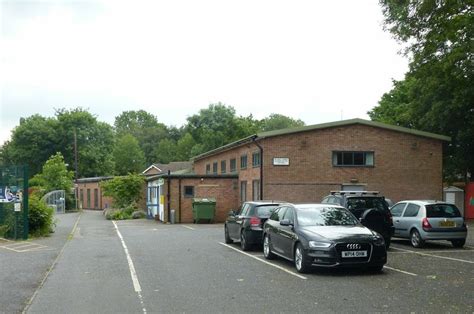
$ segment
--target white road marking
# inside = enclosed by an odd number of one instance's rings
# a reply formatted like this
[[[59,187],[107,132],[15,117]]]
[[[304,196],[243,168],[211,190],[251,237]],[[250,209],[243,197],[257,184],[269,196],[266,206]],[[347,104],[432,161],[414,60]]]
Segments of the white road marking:
[[[471,249],[474,249],[474,247],[472,246],[465,246],[467,245],[463,246]]]
[[[276,268],[281,270],[298,278],[306,280],[308,278],[307,277],[297,274],[286,269],[282,267],[269,262],[260,258],[256,256],[242,251],[231,246],[221,242],[218,242],[218,243],[235,251],[257,260],[268,265]]]
[[[472,264],[474,264],[474,261],[465,260],[461,259],[454,258],[442,256],[431,254],[423,253],[415,251],[408,250],[404,249],[396,248],[396,249],[401,251],[408,252],[419,255],[432,257],[449,260],[461,262]]]
[[[395,271],[405,274],[413,276],[418,276],[417,274],[409,272],[394,268],[388,266],[384,266],[384,268],[394,271]]]
[[[469,249],[467,250],[424,250],[423,253],[452,253],[450,252],[459,253],[469,253],[474,252],[474,250]],[[389,253],[394,254],[415,254],[418,252],[414,251],[406,250],[408,251],[392,252],[389,251]],[[400,250],[402,249],[397,249]]]
[[[124,249],[127,259],[131,276],[134,288],[139,298],[140,302],[142,306],[143,313],[145,314],[148,312],[147,311],[144,305],[143,298],[141,294],[141,288],[136,272],[135,268],[127,247],[115,221],[112,221],[116,230],[117,234],[120,239],[122,246]]]
[[[182,227],[192,230],[195,230],[195,228],[185,225],[182,225]]]

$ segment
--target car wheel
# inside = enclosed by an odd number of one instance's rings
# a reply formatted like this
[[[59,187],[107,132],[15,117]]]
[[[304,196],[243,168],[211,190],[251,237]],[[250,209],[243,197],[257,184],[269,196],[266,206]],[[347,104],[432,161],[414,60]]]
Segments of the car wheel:
[[[227,226],[225,224],[225,242],[226,244],[230,244],[234,242],[233,241],[230,237],[229,235]]]
[[[375,273],[380,272],[381,272],[384,266],[382,265],[379,265],[375,266],[369,266],[368,270]]]
[[[271,260],[275,258],[275,254],[271,252],[269,235],[265,234],[263,244],[263,249],[264,257],[267,259]]]
[[[241,232],[240,239],[241,250],[246,251],[250,250],[250,245],[248,243],[247,238],[243,229]]]
[[[421,237],[421,236],[418,231],[419,230],[414,229],[411,231],[411,235],[410,239],[412,246],[416,248],[419,248],[423,247],[424,243],[424,241]]]
[[[391,242],[391,238],[388,238],[384,240],[385,242],[385,246],[387,250],[389,249]]]
[[[299,243],[298,243],[295,249],[294,259],[296,270],[300,273],[304,273],[308,272],[310,266],[308,260],[308,258],[305,253],[301,244]]]
[[[451,242],[453,246],[454,247],[458,248],[462,248],[465,244],[466,240],[464,239],[460,239],[456,240],[452,240]]]

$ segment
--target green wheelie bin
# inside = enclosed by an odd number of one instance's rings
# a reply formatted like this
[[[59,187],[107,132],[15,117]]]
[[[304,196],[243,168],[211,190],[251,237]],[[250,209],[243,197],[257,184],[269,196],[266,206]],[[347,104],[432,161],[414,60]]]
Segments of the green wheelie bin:
[[[194,198],[193,201],[192,205],[193,215],[193,222],[198,224],[200,220],[205,220],[210,222],[211,224],[214,220],[215,215],[216,199],[214,198]]]

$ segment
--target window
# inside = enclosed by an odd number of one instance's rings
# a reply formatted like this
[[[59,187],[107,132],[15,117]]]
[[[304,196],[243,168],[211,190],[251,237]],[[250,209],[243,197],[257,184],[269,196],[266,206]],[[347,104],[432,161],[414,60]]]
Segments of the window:
[[[276,221],[280,221],[284,215],[286,210],[286,207],[279,207],[281,208],[277,208],[272,214],[269,219]]]
[[[369,152],[347,151],[333,151],[333,166],[374,166],[374,152]]]
[[[242,206],[241,210],[239,214],[239,215],[244,216],[248,216],[249,214],[250,204],[246,203],[245,202]]]
[[[391,210],[390,210],[393,217],[400,217],[402,214],[404,207],[405,209],[406,203],[400,203],[391,208]]]
[[[212,170],[213,174],[217,174],[218,172],[218,164],[219,163],[215,162],[213,164]]]
[[[247,182],[245,181],[241,181],[240,186],[240,198],[242,203],[246,201],[247,199]]]
[[[252,192],[253,200],[260,200],[260,180],[253,180],[252,185]]]
[[[253,167],[259,167],[261,163],[260,152],[254,152],[252,155],[252,163]]]
[[[206,167],[206,174],[210,174],[210,164],[207,164]]]
[[[242,155],[240,159],[241,163],[241,167],[239,168],[243,169],[246,169],[247,167],[247,155]]]
[[[230,172],[236,172],[236,159],[234,158],[232,159],[230,159]]]
[[[291,224],[294,224],[294,210],[291,208],[287,208],[287,209],[284,215],[283,219],[285,219],[289,220]]]
[[[85,208],[90,209],[91,207],[91,190],[89,189],[87,189],[87,207]]]
[[[455,205],[449,204],[435,204],[431,205],[426,205],[426,216],[429,218],[446,218],[461,217],[460,211],[458,209]]]
[[[409,204],[406,209],[403,215],[403,217],[416,217],[418,214],[420,208],[421,207],[415,204]]]
[[[221,162],[221,172],[222,174],[226,173],[226,161],[224,160],[222,161]]]
[[[184,197],[186,198],[190,198],[194,197],[194,186],[184,186]]]
[[[94,208],[97,209],[99,208],[99,195],[97,187],[95,190],[94,188]]]
[[[80,189],[80,199],[81,209],[84,204],[84,190],[82,189]]]

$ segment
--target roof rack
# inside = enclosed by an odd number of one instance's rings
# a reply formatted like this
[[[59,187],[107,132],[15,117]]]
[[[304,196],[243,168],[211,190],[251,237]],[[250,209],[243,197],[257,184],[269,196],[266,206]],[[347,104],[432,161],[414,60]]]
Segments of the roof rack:
[[[344,195],[378,195],[379,193],[379,191],[331,191],[330,194],[333,195],[337,194]]]

